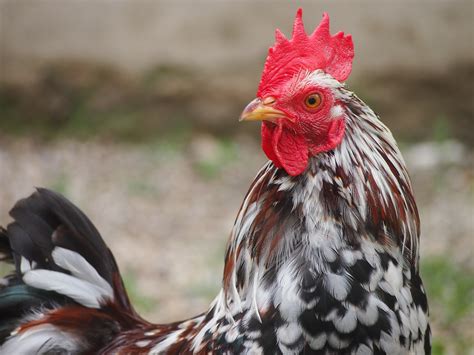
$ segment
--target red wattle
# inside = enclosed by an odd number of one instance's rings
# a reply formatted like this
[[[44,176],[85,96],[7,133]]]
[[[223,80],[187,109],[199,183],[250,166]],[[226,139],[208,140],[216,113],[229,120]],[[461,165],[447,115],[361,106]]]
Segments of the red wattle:
[[[302,135],[295,134],[287,129],[285,129],[281,126],[278,126],[275,130],[272,138],[274,153],[278,159],[279,162],[288,174],[292,176],[296,176],[302,173],[306,169],[308,162],[308,146],[305,139]]]
[[[265,153],[269,159],[273,162],[276,167],[280,168],[283,167],[274,151],[273,144],[273,136],[276,129],[275,125],[264,122],[262,122],[261,130],[262,142],[262,148]]]

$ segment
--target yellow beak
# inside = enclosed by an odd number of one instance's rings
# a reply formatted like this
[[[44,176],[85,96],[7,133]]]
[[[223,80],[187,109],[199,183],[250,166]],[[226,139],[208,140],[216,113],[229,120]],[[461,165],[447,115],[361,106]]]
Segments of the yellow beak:
[[[239,121],[260,121],[265,120],[274,122],[276,119],[281,118],[289,119],[287,115],[283,111],[276,109],[271,106],[275,100],[272,98],[266,98],[263,102],[260,98],[256,98],[248,104],[241,114]]]

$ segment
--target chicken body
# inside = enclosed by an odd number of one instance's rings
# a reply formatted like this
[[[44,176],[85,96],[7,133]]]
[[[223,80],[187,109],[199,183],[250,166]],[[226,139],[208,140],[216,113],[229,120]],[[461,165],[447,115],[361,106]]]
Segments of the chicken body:
[[[139,344],[152,344],[155,350],[228,354],[308,354],[312,353],[331,354],[430,354],[430,335],[427,300],[418,269],[418,218],[409,180],[402,158],[390,133],[371,110],[353,94],[343,89],[341,93],[347,109],[348,130],[345,140],[338,149],[313,158],[306,172],[293,178],[270,162],[264,166],[252,184],[237,217],[227,250],[222,290],[206,314],[169,328],[151,327],[147,334],[136,334]],[[130,348],[125,336],[122,340],[125,352]],[[155,335],[164,333],[170,344]],[[401,190],[390,190],[397,185]],[[382,216],[385,210],[391,216]]]

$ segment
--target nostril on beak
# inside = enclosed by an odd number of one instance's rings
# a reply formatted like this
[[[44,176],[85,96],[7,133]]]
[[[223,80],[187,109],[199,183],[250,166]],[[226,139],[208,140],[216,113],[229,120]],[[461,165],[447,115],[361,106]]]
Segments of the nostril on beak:
[[[243,121],[244,120],[253,112],[259,107],[262,102],[259,98],[255,98],[257,99],[252,100],[245,108],[242,113],[239,119],[239,121]]]
[[[271,105],[274,104],[276,100],[275,98],[270,96],[271,97],[266,97],[262,102],[263,104],[269,106],[267,105]]]

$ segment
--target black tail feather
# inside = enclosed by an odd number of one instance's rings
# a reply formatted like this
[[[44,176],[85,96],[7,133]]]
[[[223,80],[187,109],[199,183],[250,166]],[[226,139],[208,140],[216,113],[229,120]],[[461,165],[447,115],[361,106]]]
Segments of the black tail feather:
[[[33,309],[37,309],[41,307],[47,308],[51,308],[56,304],[75,304],[72,301],[53,292],[36,289],[24,284],[17,283],[15,279],[9,286],[1,290],[0,291],[0,343],[9,336],[12,331],[18,326],[21,318],[29,313]]]
[[[43,269],[70,273],[55,264],[52,254],[56,247],[64,248],[80,254],[114,290],[115,306],[132,317],[138,317],[131,305],[123,285],[116,262],[111,252],[90,220],[75,206],[60,194],[39,187],[36,192],[30,196],[17,202],[10,212],[14,220],[6,229],[0,228],[0,262],[14,262],[16,273],[0,280],[0,344],[16,326],[21,318],[34,308],[73,304],[77,304],[73,300],[54,292],[41,290],[29,286],[23,283],[22,278],[24,265],[37,269]]]
[[[58,246],[78,252],[98,271],[100,275],[112,285],[113,281],[113,276],[118,270],[109,250],[99,233],[90,220],[75,206],[60,194],[43,188],[38,188],[36,192],[29,197],[18,202],[9,213],[16,221],[9,225],[7,229],[11,245],[15,255],[22,256],[37,263],[40,267],[57,271],[58,267],[53,263],[51,253],[55,246]],[[19,257],[15,258],[18,267]]]
[[[13,261],[13,256],[8,236],[7,235],[7,231],[3,228],[0,225],[0,262],[12,263]]]

